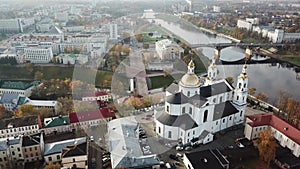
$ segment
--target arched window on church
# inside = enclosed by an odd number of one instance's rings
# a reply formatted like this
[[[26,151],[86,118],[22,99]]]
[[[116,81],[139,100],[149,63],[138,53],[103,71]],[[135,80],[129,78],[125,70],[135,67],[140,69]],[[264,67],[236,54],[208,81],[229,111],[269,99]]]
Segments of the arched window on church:
[[[239,89],[241,89],[241,83],[239,83]]]
[[[209,110],[205,110],[204,112],[203,123],[205,123],[207,121],[208,111]]]
[[[219,101],[219,103],[222,103],[222,96],[220,96]]]
[[[239,96],[237,96],[237,100],[239,100]]]
[[[190,106],[189,110],[189,114],[192,115],[192,108]]]
[[[244,83],[244,88],[246,88],[246,83]]]
[[[183,107],[182,110],[182,114],[186,113],[185,112],[185,107]]]
[[[190,91],[188,91],[187,94],[188,98],[190,95]]]

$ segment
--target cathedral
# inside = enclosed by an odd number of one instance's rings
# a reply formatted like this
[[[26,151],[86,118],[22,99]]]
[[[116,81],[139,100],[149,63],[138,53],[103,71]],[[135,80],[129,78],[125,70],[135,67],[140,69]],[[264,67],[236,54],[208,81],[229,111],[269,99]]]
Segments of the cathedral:
[[[238,124],[243,123],[248,91],[248,84],[247,67],[245,64],[241,73],[238,77],[236,88],[233,88],[225,79],[217,80],[217,75],[218,71],[213,58],[212,62],[208,68],[207,77],[202,81],[194,72],[195,66],[192,59],[188,65],[188,71],[181,79],[178,84],[172,83],[166,90],[166,96],[165,105],[163,110],[155,110],[154,119],[156,132],[159,137],[164,139],[183,142],[183,144],[196,142],[204,144],[213,141],[213,135],[215,133]]]

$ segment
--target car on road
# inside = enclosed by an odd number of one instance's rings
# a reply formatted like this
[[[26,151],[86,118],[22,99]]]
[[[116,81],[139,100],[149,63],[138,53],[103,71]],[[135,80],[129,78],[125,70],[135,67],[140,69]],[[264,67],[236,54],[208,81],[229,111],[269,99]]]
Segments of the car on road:
[[[176,157],[181,158],[183,158],[183,155],[180,153],[176,153]]]
[[[180,151],[184,149],[183,146],[177,146],[176,149],[178,151]]]
[[[184,148],[186,149],[184,150],[188,151],[192,150],[192,147],[188,146]]]
[[[171,169],[171,165],[169,163],[165,163],[167,164],[165,165],[167,169]]]

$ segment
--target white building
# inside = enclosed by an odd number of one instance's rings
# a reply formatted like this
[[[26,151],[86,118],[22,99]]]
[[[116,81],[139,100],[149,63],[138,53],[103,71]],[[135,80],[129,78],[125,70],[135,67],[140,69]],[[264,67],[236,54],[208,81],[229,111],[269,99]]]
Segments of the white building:
[[[221,11],[221,10],[220,6],[213,6],[213,12],[220,13]]]
[[[149,149],[142,148],[142,147],[139,141],[139,133],[138,135],[139,126],[137,122],[134,117],[124,117],[126,118],[121,118],[113,120],[108,123],[108,142],[109,150],[111,158],[111,165],[113,169],[122,168],[159,168],[159,161],[156,157],[156,154],[152,154]]]
[[[61,54],[56,57],[56,59],[60,59],[58,60],[62,61],[63,64],[72,64],[70,65],[79,64],[84,64],[88,62],[88,56],[83,54],[69,54],[63,53],[65,54]]]
[[[158,136],[167,140],[180,141],[184,144],[197,141],[204,144],[213,140],[213,133],[217,132],[238,124],[243,123],[247,96],[248,80],[246,70],[247,66],[245,65],[242,72],[238,77],[236,89],[233,89],[229,83],[224,79],[220,80],[214,80],[217,74],[211,74],[208,80],[205,84],[201,84],[199,77],[194,72],[194,64],[192,60],[188,66],[188,72],[183,76],[178,84],[173,83],[167,88],[165,105],[164,110],[155,110],[155,130]],[[215,70],[211,70],[213,66],[208,67],[208,75]]]
[[[38,133],[41,126],[40,117],[38,116],[27,116],[25,117],[16,118],[2,119],[0,122],[0,138],[12,137],[17,136],[24,134],[26,135]]]
[[[26,97],[30,97],[32,92],[32,89],[39,85],[39,82],[35,81],[30,83],[22,82],[16,82],[0,80],[0,94],[8,93],[12,94],[16,94],[23,95]]]
[[[67,147],[62,150],[62,163],[61,161],[62,166],[68,168],[72,168],[75,166],[77,167],[75,168],[88,169],[88,146],[87,142],[83,142],[83,143],[76,144],[67,146]]]
[[[20,136],[16,137],[12,137],[4,138],[0,138],[0,169],[13,168],[18,168],[22,166],[23,166],[23,162],[24,158],[22,151],[22,137]]]
[[[109,93],[98,91],[94,93],[84,93],[82,96],[82,101],[94,101],[98,100],[107,101],[111,98],[108,94]]]
[[[53,162],[60,162],[62,159],[62,153],[63,149],[68,147],[69,146],[74,145],[78,145],[82,143],[86,143],[87,142],[87,138],[86,137],[83,137],[79,138],[67,140],[51,143],[45,144],[44,153],[44,159],[46,163]]]
[[[244,133],[246,138],[250,140],[252,140],[256,138],[258,138],[258,133],[263,131],[270,127],[272,131],[272,134],[282,147],[285,147],[291,150],[292,154],[293,154],[297,157],[300,157],[300,130],[291,125],[278,117],[270,113],[271,114],[263,114],[259,115],[247,116],[246,119]]]
[[[3,19],[1,20],[0,21],[0,33],[22,33],[23,31],[23,29],[21,19]]]
[[[118,25],[114,23],[111,23],[110,26],[110,39],[115,40],[119,39],[118,38]]]
[[[158,55],[161,60],[167,60],[180,59],[181,55],[184,51],[178,44],[168,39],[163,39],[165,40],[157,41],[155,44],[155,48]]]
[[[237,27],[240,28],[244,28],[248,30],[249,31],[253,30],[252,29],[253,24],[252,23],[248,21],[242,20],[239,19],[237,22]]]
[[[48,63],[52,60],[53,56],[52,49],[51,47],[47,48],[31,47],[24,49],[24,62],[26,62],[28,61],[32,63]]]
[[[258,25],[259,23],[259,18],[246,18],[246,21],[252,23],[254,25]]]

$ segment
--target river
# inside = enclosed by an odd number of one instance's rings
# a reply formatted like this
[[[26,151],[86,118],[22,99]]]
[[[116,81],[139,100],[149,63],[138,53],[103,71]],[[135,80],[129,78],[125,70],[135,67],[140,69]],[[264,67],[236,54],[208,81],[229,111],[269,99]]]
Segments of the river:
[[[249,88],[255,88],[257,89],[256,93],[263,92],[267,94],[269,98],[268,102],[274,104],[279,94],[280,90],[284,90],[288,92],[294,98],[298,101],[300,101],[300,80],[296,79],[296,73],[294,68],[288,68],[278,63],[267,64],[252,64],[248,66],[249,82]],[[168,22],[161,19],[155,19],[155,23],[160,25],[164,28],[191,44],[197,44],[220,43],[230,43],[231,41],[222,37],[214,36],[206,34],[194,28],[189,28],[188,25],[181,25],[177,23]],[[220,59],[224,61],[234,61],[243,59],[245,55],[245,50],[238,47],[229,47],[221,50],[221,54]],[[236,78],[240,73],[242,69],[242,65],[225,64],[227,65],[218,65],[219,73],[219,78],[225,78],[229,76],[233,77],[236,83]],[[204,55],[210,59],[214,56],[214,48],[204,47],[202,49],[203,56]]]

